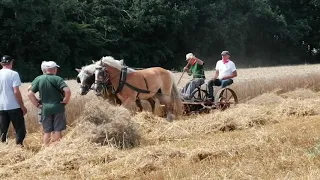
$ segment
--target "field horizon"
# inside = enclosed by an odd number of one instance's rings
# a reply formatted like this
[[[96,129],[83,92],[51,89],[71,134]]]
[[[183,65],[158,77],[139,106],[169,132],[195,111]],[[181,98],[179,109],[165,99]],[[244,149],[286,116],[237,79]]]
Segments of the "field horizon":
[[[235,91],[240,101],[236,107],[222,111],[214,110],[208,114],[204,114],[179,117],[171,123],[167,122],[164,118],[152,114],[147,103],[143,102],[144,111],[133,114],[121,107],[112,105],[98,97],[91,92],[84,96],[78,95],[79,87],[75,80],[66,80],[67,84],[71,87],[72,97],[70,102],[67,106],[68,129],[64,133],[64,137],[57,145],[44,148],[41,140],[42,136],[41,127],[37,122],[37,109],[31,104],[26,95],[28,83],[22,85],[21,90],[28,112],[26,116],[27,133],[24,149],[15,145],[12,127],[8,144],[0,144],[0,179],[15,179],[23,177],[25,179],[175,179],[318,179],[320,172],[320,127],[320,64],[271,67],[243,68],[238,68],[238,76],[230,87]],[[178,88],[180,88],[192,78],[184,74]],[[211,78],[213,71],[205,71],[207,79]],[[182,73],[175,73],[175,78],[177,83]]]

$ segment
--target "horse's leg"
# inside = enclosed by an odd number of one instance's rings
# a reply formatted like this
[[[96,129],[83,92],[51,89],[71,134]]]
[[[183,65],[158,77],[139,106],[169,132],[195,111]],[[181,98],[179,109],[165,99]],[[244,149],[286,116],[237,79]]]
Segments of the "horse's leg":
[[[152,109],[152,113],[155,113],[155,100],[153,98],[150,98],[146,100],[150,103]]]
[[[141,105],[141,100],[140,99],[136,99],[136,104],[139,108],[139,111],[142,112],[143,110],[142,103]]]
[[[166,95],[163,95],[159,97],[160,103],[165,105],[166,111],[166,115],[167,117],[166,116],[167,121],[172,122],[173,118],[173,109],[171,104],[171,100],[170,97]]]

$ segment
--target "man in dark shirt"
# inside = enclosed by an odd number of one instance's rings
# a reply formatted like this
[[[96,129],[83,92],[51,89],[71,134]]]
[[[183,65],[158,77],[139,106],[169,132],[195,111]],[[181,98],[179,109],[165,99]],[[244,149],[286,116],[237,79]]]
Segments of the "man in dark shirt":
[[[48,145],[51,137],[51,133],[53,132],[53,141],[59,141],[62,137],[62,131],[66,129],[66,125],[65,106],[69,102],[71,94],[70,88],[67,85],[62,78],[56,75],[58,66],[54,61],[48,61],[43,64],[45,70],[45,74],[36,77],[32,83],[32,86],[28,94],[30,101],[37,107],[42,109],[42,123],[44,134],[43,140],[45,145]],[[38,91],[41,98],[41,104],[35,96]]]

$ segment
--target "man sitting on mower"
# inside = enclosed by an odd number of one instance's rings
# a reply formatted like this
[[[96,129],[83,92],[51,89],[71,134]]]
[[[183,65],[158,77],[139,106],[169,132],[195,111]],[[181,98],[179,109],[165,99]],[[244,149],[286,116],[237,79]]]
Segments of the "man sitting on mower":
[[[237,73],[235,64],[228,58],[230,58],[230,54],[228,51],[224,51],[221,53],[222,59],[217,62],[216,65],[215,71],[216,69],[216,71],[213,78],[208,82],[208,87],[209,99],[215,100],[214,99],[213,90],[213,86],[221,86],[221,88],[225,88],[227,86],[232,84],[233,82],[233,78],[237,76]]]
[[[182,96],[185,100],[192,99],[192,94],[195,89],[203,84],[204,84],[205,80],[204,67],[203,69],[204,62],[201,60],[195,57],[192,53],[188,53],[187,55],[186,53],[186,60],[188,63],[186,67],[184,67],[184,71],[188,71],[187,72],[190,77],[192,74],[193,78],[193,79],[187,83],[181,92]]]

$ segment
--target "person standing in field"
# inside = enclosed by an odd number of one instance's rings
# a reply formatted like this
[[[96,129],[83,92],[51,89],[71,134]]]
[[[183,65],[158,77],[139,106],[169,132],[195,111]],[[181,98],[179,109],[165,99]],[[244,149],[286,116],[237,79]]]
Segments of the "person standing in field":
[[[230,53],[227,51],[223,51],[221,54],[222,58],[221,60],[217,61],[215,69],[216,71],[213,78],[208,82],[208,87],[209,99],[215,100],[214,99],[214,97],[213,92],[214,94],[213,86],[221,86],[221,88],[225,88],[227,86],[232,84],[233,82],[233,78],[237,76],[237,73],[235,64],[229,59],[230,57]]]
[[[188,63],[188,64],[185,68],[184,66],[184,71],[187,71],[189,76],[193,75],[193,79],[187,83],[181,92],[184,99],[190,99],[192,98],[192,94],[195,89],[203,84],[204,84],[205,80],[204,67],[203,69],[204,62],[201,60],[195,57],[192,53],[188,53],[186,56],[186,60]]]
[[[24,115],[28,112],[24,104],[19,87],[21,86],[21,80],[18,73],[12,70],[14,59],[8,55],[4,55],[1,59],[0,63],[3,68],[0,71],[0,130],[1,142],[6,142],[8,129],[11,121],[13,126],[15,130],[16,138],[16,144],[23,146],[23,142],[25,138],[26,134],[26,129]]]
[[[53,136],[52,142],[58,142],[62,137],[62,133],[66,128],[66,123],[65,106],[69,103],[71,95],[70,89],[67,85],[62,78],[56,75],[59,66],[53,61],[48,61],[43,64],[45,74],[39,76],[34,79],[32,83],[32,86],[28,94],[28,96],[33,105],[37,107],[42,109],[42,116],[41,114],[42,121],[42,125],[44,133],[43,140],[44,145],[48,145],[50,142],[52,132]],[[35,98],[35,94],[39,91],[40,99]]]

